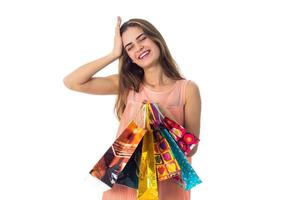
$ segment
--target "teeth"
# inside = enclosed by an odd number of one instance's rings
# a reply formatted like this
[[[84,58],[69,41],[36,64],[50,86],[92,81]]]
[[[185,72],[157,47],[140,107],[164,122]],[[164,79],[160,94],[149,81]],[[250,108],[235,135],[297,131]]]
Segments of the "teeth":
[[[150,52],[149,51],[148,49],[147,51],[143,53],[143,54],[139,56],[139,59],[141,59]]]

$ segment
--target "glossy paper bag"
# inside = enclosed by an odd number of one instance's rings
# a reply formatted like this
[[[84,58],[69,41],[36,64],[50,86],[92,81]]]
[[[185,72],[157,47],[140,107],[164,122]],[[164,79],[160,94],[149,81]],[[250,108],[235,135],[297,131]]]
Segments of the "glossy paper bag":
[[[141,154],[142,150],[142,146],[143,140],[141,140],[141,141],[125,167],[121,172],[119,175],[116,183],[135,189],[138,189],[138,181],[139,169]]]
[[[112,187],[116,182],[121,171],[124,169],[130,158],[133,154],[145,133],[145,129],[138,127],[134,120],[129,123],[129,124],[106,152],[102,158],[97,162],[90,172],[91,175],[99,179],[109,186]]]
[[[138,191],[138,200],[158,200],[158,188],[156,172],[156,168],[154,156],[154,150],[153,131],[150,124],[150,120],[149,103],[147,103],[145,107],[146,109],[146,132],[143,139],[142,153],[140,163],[139,170]]]
[[[187,159],[174,140],[171,135],[166,128],[162,127],[161,128],[161,134],[165,137],[169,144],[176,160],[177,160],[179,165],[181,169],[181,178],[184,183],[183,187],[184,185],[185,190],[189,190],[191,189],[198,184],[199,184],[202,182],[190,164]]]
[[[160,120],[158,113],[152,103],[151,103],[149,107],[151,115],[152,123],[153,134],[154,140],[154,148],[156,167],[157,177],[158,181],[162,181],[173,177],[177,177],[181,175],[181,171],[177,161],[174,157],[174,156],[169,144],[165,138],[161,135],[160,130],[158,126],[161,123]]]
[[[175,121],[171,119],[167,116],[164,116],[157,105],[155,104],[151,104],[153,105],[152,108],[154,113],[158,113],[159,114],[155,114],[159,116],[161,120],[160,120],[164,127],[168,129],[172,136],[175,140],[180,149],[184,152],[185,155],[188,155],[189,153],[195,146],[199,141],[199,140],[194,134],[189,132],[181,125]]]

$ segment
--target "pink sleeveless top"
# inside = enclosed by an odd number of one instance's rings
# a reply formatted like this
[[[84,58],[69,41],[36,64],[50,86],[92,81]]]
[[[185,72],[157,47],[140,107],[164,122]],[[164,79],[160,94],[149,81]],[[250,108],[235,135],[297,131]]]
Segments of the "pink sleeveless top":
[[[144,101],[156,102],[164,114],[184,126],[184,116],[185,94],[186,85],[189,80],[184,79],[182,80],[177,80],[171,88],[160,92],[154,91],[141,84],[140,92],[138,93],[132,90],[128,94],[126,107],[122,115],[116,137],[118,137],[126,127],[131,120],[135,118],[137,113]],[[171,180],[166,180],[164,181],[158,181],[159,200],[190,200],[190,191],[186,191]],[[102,200],[137,200],[137,190],[118,184],[114,184],[112,188],[104,192],[103,193]],[[189,162],[191,163],[191,157],[188,157]]]

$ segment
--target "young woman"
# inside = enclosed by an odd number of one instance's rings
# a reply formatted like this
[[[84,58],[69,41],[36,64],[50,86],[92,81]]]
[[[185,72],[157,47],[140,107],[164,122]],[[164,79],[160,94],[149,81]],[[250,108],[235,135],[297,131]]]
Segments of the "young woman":
[[[119,136],[128,123],[133,117],[144,101],[156,102],[160,108],[164,111],[166,116],[172,118],[199,138],[200,131],[201,99],[199,89],[196,83],[190,80],[186,80],[179,72],[175,62],[170,53],[165,41],[160,33],[152,24],[145,20],[136,18],[129,20],[121,25],[121,18],[118,17],[115,29],[114,46],[113,50],[108,54],[100,58],[81,66],[69,74],[64,79],[64,83],[69,89],[86,93],[102,95],[117,95],[117,99],[115,105],[115,109],[117,116],[120,121],[120,125],[116,136]],[[167,180],[158,182],[159,199],[164,200],[190,200],[190,191],[186,191],[171,180]],[[113,188],[108,190],[103,193],[102,199],[107,200],[132,200],[137,199],[137,194],[136,190],[118,184],[114,184]],[[119,59],[119,73],[104,77],[94,77],[93,75],[117,59]],[[187,158],[191,164],[191,158],[197,150],[197,145],[190,153]]]

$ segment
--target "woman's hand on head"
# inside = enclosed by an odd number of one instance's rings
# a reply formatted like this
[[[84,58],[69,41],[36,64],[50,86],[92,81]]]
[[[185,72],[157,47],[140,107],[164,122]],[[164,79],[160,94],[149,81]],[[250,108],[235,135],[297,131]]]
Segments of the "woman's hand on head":
[[[117,21],[115,29],[114,46],[113,51],[112,49],[112,54],[117,57],[117,58],[121,56],[122,52],[123,44],[122,46],[122,41],[120,33],[121,18],[119,15],[117,18]]]

